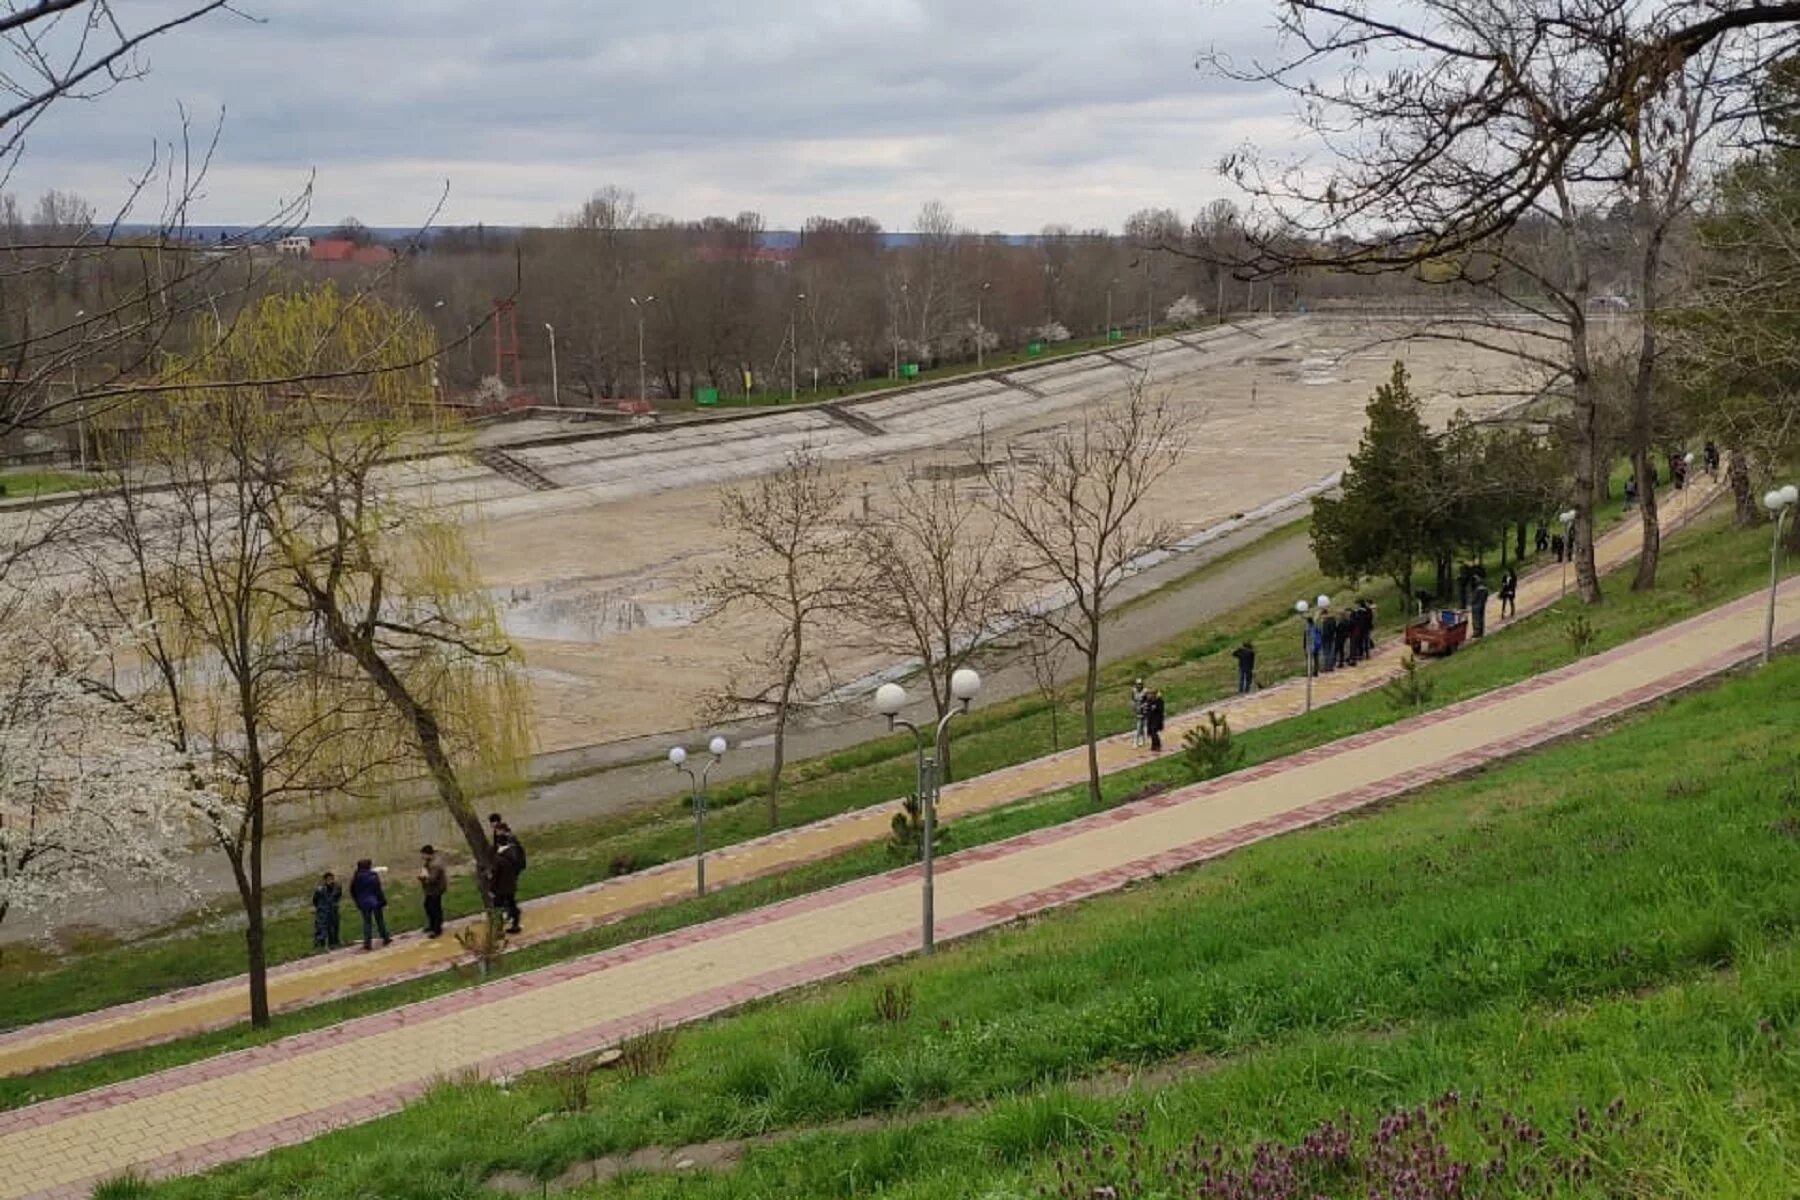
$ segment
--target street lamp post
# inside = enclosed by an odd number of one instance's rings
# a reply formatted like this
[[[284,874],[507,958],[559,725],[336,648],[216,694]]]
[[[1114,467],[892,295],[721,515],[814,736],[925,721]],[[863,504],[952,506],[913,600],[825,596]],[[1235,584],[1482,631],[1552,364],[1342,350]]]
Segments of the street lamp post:
[[[1303,618],[1303,648],[1305,687],[1305,712],[1310,713],[1313,702],[1313,682],[1317,659],[1314,643],[1314,623],[1308,615],[1313,606],[1306,598],[1295,602],[1294,611]],[[1317,598],[1317,607],[1322,613],[1328,606],[1330,597],[1322,595]]]
[[[636,297],[628,297],[630,303],[637,312],[639,396],[640,401],[647,399],[644,341],[645,313],[648,305],[655,301],[655,295],[648,295],[641,303]]]
[[[1774,523],[1771,550],[1771,564],[1770,587],[1762,662],[1765,666],[1771,659],[1773,649],[1781,535],[1784,519],[1800,500],[1800,488],[1791,484],[1769,491],[1764,498],[1764,504],[1774,517]]]
[[[1105,337],[1110,342],[1113,323],[1113,290],[1118,281],[1116,277],[1109,279],[1106,290],[1106,323]]]
[[[552,324],[545,322],[544,327],[548,334],[552,380],[553,406],[560,408],[560,395],[555,330]]]
[[[710,757],[697,776],[692,768],[687,765],[688,753],[684,746],[675,746],[668,753],[669,760],[676,770],[689,776],[695,828],[697,895],[704,896],[706,892],[705,877],[705,847],[703,823],[706,806],[706,782],[712,768],[719,764],[728,747],[726,739],[721,736],[714,736],[707,745]]]
[[[976,318],[975,337],[977,353],[977,363],[978,371],[984,368],[984,353],[985,331],[983,320],[983,301],[985,294],[990,288],[991,284],[987,282],[982,282],[977,292],[976,301]]]
[[[1683,500],[1683,521],[1687,518],[1690,501],[1689,497],[1692,484],[1692,467],[1696,456],[1691,452],[1686,452],[1683,457],[1683,480],[1682,484]]]
[[[947,728],[954,717],[966,711],[982,686],[980,676],[973,669],[963,668],[953,673],[950,684],[951,694],[957,705],[938,721],[931,745],[931,753],[927,756],[923,733],[916,725],[898,716],[908,700],[904,689],[897,683],[883,684],[875,693],[874,706],[878,714],[887,717],[889,728],[904,727],[914,735],[916,756],[916,793],[919,798],[922,821],[922,953],[932,954],[935,942],[933,857],[936,807],[940,783],[940,767],[944,754],[944,740]]]
[[[797,401],[797,312],[798,304],[806,299],[806,294],[802,292],[796,295],[796,304],[790,311],[789,347],[790,351],[790,402]]]
[[[1577,513],[1572,508],[1559,513],[1558,520],[1563,527],[1564,553],[1561,574],[1561,597],[1566,597],[1568,565],[1574,559],[1574,550],[1572,532]]]

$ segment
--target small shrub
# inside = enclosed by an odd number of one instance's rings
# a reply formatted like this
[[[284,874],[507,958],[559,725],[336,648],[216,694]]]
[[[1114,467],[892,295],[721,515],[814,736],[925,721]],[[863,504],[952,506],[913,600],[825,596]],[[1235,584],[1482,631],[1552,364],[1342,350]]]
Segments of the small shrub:
[[[617,1065],[621,1073],[629,1078],[646,1078],[665,1069],[673,1056],[676,1040],[675,1031],[659,1027],[653,1027],[622,1041],[620,1048],[621,1053]]]
[[[1190,729],[1183,737],[1183,761],[1194,779],[1209,779],[1235,770],[1242,762],[1243,748],[1234,744],[1228,719],[1217,712],[1208,712],[1206,724]]]
[[[454,936],[457,942],[470,957],[470,965],[478,980],[485,980],[493,967],[506,953],[509,940],[504,916],[498,912],[489,912],[485,921],[475,922],[457,931]]]
[[[1712,583],[1703,563],[1695,563],[1690,566],[1684,579],[1683,587],[1696,604],[1704,603],[1712,588]]]
[[[901,808],[892,818],[886,849],[890,859],[901,862],[917,862],[922,856],[923,822],[923,810],[918,796],[908,795],[901,803]],[[951,838],[951,829],[940,821],[935,824],[933,842],[935,855],[943,853]]]
[[[1565,633],[1575,656],[1579,658],[1587,655],[1597,636],[1596,631],[1584,612],[1572,612],[1565,623]]]
[[[550,1087],[556,1104],[556,1111],[564,1113],[575,1113],[587,1111],[590,1095],[591,1061],[585,1057],[574,1061],[549,1068],[543,1074]]]
[[[910,982],[889,982],[884,984],[873,998],[874,1019],[883,1024],[895,1024],[905,1021],[911,1014],[914,1001],[914,991]]]
[[[608,877],[617,877],[633,873],[638,869],[635,858],[627,853],[613,857],[608,866]]]
[[[797,1049],[800,1058],[809,1070],[836,1084],[847,1084],[856,1078],[861,1068],[865,1053],[853,1030],[842,1021],[830,1020],[813,1025],[802,1034]]]
[[[95,1186],[91,1193],[91,1200],[141,1200],[152,1195],[152,1186],[148,1179],[135,1171],[128,1171],[123,1174],[106,1179]]]
[[[1423,708],[1430,702],[1435,692],[1436,680],[1423,670],[1415,655],[1409,654],[1400,662],[1400,673],[1381,687],[1382,691],[1391,707],[1397,711],[1408,712]]]

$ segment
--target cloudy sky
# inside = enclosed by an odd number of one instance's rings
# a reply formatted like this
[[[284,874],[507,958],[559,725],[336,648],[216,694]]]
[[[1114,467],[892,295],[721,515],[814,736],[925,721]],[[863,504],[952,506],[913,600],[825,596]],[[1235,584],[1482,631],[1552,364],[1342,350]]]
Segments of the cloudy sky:
[[[1118,228],[1133,209],[1156,204],[1189,212],[1231,190],[1216,174],[1220,154],[1247,141],[1274,149],[1291,136],[1285,100],[1209,78],[1195,68],[1196,53],[1210,45],[1244,56],[1269,49],[1269,0],[680,0],[626,4],[613,0],[351,0],[241,0],[253,21],[218,15],[155,42],[146,53],[150,74],[93,103],[61,104],[37,128],[11,188],[26,196],[51,186],[77,191],[105,210],[149,156],[153,139],[176,134],[182,105],[204,126],[224,111],[223,141],[195,222],[253,222],[315,178],[314,223],[353,215],[371,225],[414,226],[427,218],[448,185],[441,223],[550,223],[604,184],[632,189],[646,209],[682,218],[758,209],[772,228],[793,228],[809,214],[872,215],[890,229],[907,229],[922,202],[941,197],[967,227],[1025,233],[1051,222]],[[136,21],[176,7],[175,0],[132,0],[120,10]]]

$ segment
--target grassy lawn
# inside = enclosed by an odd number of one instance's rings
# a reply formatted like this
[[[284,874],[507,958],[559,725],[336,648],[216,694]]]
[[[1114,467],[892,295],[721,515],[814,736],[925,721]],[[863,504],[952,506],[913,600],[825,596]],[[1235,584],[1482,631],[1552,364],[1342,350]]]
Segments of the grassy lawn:
[[[97,485],[95,477],[84,473],[50,469],[21,468],[0,470],[0,499],[14,499],[91,488]]]
[[[259,1033],[240,1027],[19,1078],[0,1079],[0,1107],[9,1107],[122,1079],[466,986],[461,974],[447,973],[276,1016],[274,1028]],[[683,903],[666,906],[615,924],[527,947],[507,958],[503,971],[518,972],[887,869],[895,864],[882,846],[872,846]],[[1757,586],[1761,576],[1750,548],[1760,533],[1729,531],[1720,522],[1668,543],[1670,569],[1685,572],[1694,565],[1720,573],[1716,584],[1700,592],[1674,588],[1637,596],[1625,591],[1618,575],[1608,581],[1615,591],[1606,604],[1587,613],[1595,628],[1595,649],[1605,649]],[[1433,707],[1480,693],[1571,661],[1575,657],[1560,613],[1553,611],[1509,628],[1432,667]],[[1378,691],[1240,736],[1247,766],[1405,717]],[[972,846],[1072,819],[1092,811],[1080,786],[954,822],[951,848]],[[1174,756],[1107,778],[1104,802],[1110,804],[1155,782],[1184,783],[1190,777]],[[1161,665],[1171,674],[1186,666],[1178,657]]]
[[[896,388],[951,380],[983,371],[1000,370],[1033,365],[1056,358],[1105,348],[1120,349],[1141,344],[1148,339],[1140,333],[1133,334],[1127,330],[1122,341],[1112,341],[1102,335],[1044,344],[1041,352],[1033,355],[1023,346],[986,354],[980,367],[972,360],[949,363],[921,371],[912,378],[877,377],[843,385],[823,384],[813,389],[809,377],[799,378],[798,403],[811,403],[855,397]],[[774,387],[754,392],[748,395],[721,395],[718,408],[777,406],[790,403],[790,388]],[[1166,336],[1173,333],[1203,333],[1215,326],[1176,327],[1158,325],[1154,331],[1155,336]]]
[[[681,1145],[875,1116],[882,1126],[806,1136],[752,1150],[742,1167],[705,1178],[624,1177],[596,1195],[1021,1197],[1114,1185],[1122,1197],[1172,1194],[1130,1184],[1087,1139],[1143,1156],[1155,1180],[1170,1152],[1204,1133],[1233,1154],[1264,1139],[1291,1141],[1339,1113],[1362,1128],[1452,1090],[1519,1113],[1545,1132],[1513,1147],[1520,1159],[1572,1151],[1587,1167],[1558,1191],[1507,1188],[1494,1195],[1788,1196],[1800,1156],[1799,957],[1793,860],[1800,841],[1800,774],[1788,702],[1800,680],[1800,658],[1668,701],[1604,734],[1561,744],[1349,821],[1254,846],[1206,867],[944,948],[932,961],[909,960],[675,1034],[668,1062],[643,1078],[596,1071],[581,1090],[556,1075],[440,1089],[396,1116],[147,1194],[171,1197],[470,1197],[499,1168],[551,1179],[570,1163],[650,1145]],[[1098,1072],[1177,1060],[1191,1071],[1122,1097],[1071,1085]],[[1480,1159],[1492,1139],[1474,1114],[1445,1117],[1449,1150]],[[1082,1189],[1052,1192],[1059,1156]],[[1571,1133],[1578,1107],[1596,1118],[1592,1133]],[[879,1011],[882,992],[904,997],[903,1013]]]

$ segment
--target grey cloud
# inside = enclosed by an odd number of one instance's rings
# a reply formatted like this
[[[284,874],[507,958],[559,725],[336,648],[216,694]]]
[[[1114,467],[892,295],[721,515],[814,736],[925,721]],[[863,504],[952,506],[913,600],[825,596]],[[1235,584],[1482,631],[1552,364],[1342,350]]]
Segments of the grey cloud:
[[[247,189],[318,167],[325,220],[350,211],[379,224],[413,219],[425,180],[452,178],[454,220],[545,221],[576,206],[587,189],[607,181],[633,187],[658,211],[700,216],[701,198],[740,197],[729,209],[763,207],[773,222],[790,224],[812,212],[865,210],[896,226],[929,194],[1019,229],[1055,220],[1117,223],[1138,204],[1191,204],[1224,191],[1210,164],[1241,137],[1233,123],[1279,121],[1280,100],[1209,79],[1192,68],[1196,51],[1213,39],[1245,51],[1265,48],[1265,0],[1123,0],[1107,7],[1067,0],[675,0],[632,6],[544,0],[509,7],[445,0],[320,5],[312,0],[247,0],[260,23],[217,18],[155,45],[150,76],[95,104],[63,106],[39,131],[18,188],[127,175],[143,158],[150,130],[171,134],[178,101],[205,119],[222,106],[227,115],[221,158],[206,207],[208,219],[251,219],[269,206]],[[1059,197],[1111,197],[1127,184],[1146,193],[1101,214],[1058,211]],[[146,12],[169,8],[174,0],[145,0]]]

